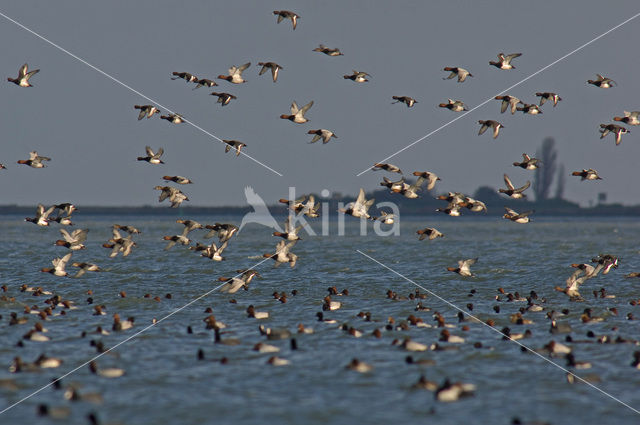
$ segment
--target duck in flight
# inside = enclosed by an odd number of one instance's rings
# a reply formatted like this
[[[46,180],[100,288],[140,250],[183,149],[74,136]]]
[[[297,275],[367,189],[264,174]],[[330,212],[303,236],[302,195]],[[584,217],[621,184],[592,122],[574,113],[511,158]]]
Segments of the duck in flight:
[[[151,164],[164,164],[164,162],[159,158],[163,155],[164,151],[165,150],[161,147],[155,152],[148,146],[145,147],[145,148],[147,156],[143,157],[137,157],[138,162],[139,161],[145,161]]]
[[[442,70],[450,72],[450,73],[447,77],[442,79],[452,79],[456,77],[457,77],[457,83],[461,83],[465,81],[467,77],[473,77],[473,75],[467,70],[463,68],[459,67],[446,67]]]
[[[234,84],[241,84],[246,82],[242,76],[243,71],[247,69],[251,65],[250,61],[240,66],[231,66],[228,70],[228,75],[220,75],[216,78],[222,79]]]
[[[28,64],[26,63],[19,68],[18,78],[14,78],[8,77],[7,80],[21,87],[34,87],[30,84],[29,79],[39,72],[39,69],[28,71]]]
[[[526,196],[523,192],[532,185],[528,180],[523,186],[519,188],[515,188],[507,174],[504,174],[503,176],[505,184],[507,188],[505,189],[501,188],[497,191],[500,193],[503,193],[510,197],[514,199],[519,199],[526,198]]]
[[[499,53],[497,56],[499,60],[497,61],[489,61],[489,64],[499,69],[506,70],[516,69],[511,63],[512,60],[523,55],[520,53],[515,53],[507,55],[503,53]]]
[[[291,20],[293,30],[295,30],[297,26],[297,20],[300,19],[300,15],[297,14],[291,11],[285,10],[275,10],[277,11],[273,11],[273,14],[277,16],[277,22],[278,24],[284,20],[284,19],[288,19]]]
[[[305,105],[301,108],[298,107],[297,102],[293,101],[290,108],[290,115],[283,114],[279,117],[282,119],[287,119],[295,123],[299,123],[299,124],[308,122],[309,120],[305,117],[305,113],[312,107],[314,102],[312,101]]]
[[[262,75],[269,70],[271,71],[272,75],[272,79],[274,83],[278,80],[279,71],[284,68],[283,67],[274,62],[259,62],[258,65],[262,67],[260,71],[259,70],[259,75]]]

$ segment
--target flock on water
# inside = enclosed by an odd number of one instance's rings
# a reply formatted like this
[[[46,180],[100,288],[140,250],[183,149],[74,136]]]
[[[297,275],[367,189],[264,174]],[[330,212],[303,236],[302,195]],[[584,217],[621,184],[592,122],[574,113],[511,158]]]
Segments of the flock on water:
[[[426,344],[408,338],[395,338],[391,344],[410,353],[418,352],[456,350],[466,339],[451,332],[466,332],[473,321],[460,312],[457,323],[448,322],[441,313],[433,312],[433,325],[412,314],[406,320],[389,318],[369,335],[352,326],[338,323],[325,315],[342,307],[343,303],[336,299],[348,299],[350,290],[330,286],[327,295],[317,302],[323,309],[316,314],[318,325],[338,325],[338,330],[352,337],[384,338],[384,331],[403,331],[411,327],[440,328],[438,343]],[[67,230],[77,207],[69,202],[50,206],[38,204],[34,216],[24,220],[44,228],[58,222],[60,237],[53,244],[68,251],[51,261],[53,267],[42,267],[41,271],[57,277],[81,278],[88,272],[104,272],[99,264],[71,261],[76,252],[84,250],[90,229]],[[570,370],[591,368],[590,363],[578,361],[572,345],[571,326],[562,318],[569,313],[549,310],[544,307],[546,300],[532,291],[527,297],[500,289],[494,299],[498,302],[522,302],[525,307],[508,319],[515,325],[531,324],[530,313],[545,311],[552,335],[567,334],[564,343],[554,340],[535,351],[551,358],[564,358]],[[158,243],[164,243],[167,251],[178,245],[212,261],[225,261],[224,254],[240,228],[232,223],[202,224],[190,219],[177,219],[176,234],[158,236]],[[273,236],[280,239],[272,251],[261,255],[262,261],[272,260],[275,267],[285,264],[294,269],[300,257],[292,251],[300,240],[301,226],[296,226],[296,217],[318,218],[320,205],[312,194],[298,199],[280,199],[290,212],[281,232],[274,232]],[[39,318],[16,345],[21,346],[28,341],[49,342],[44,324],[55,317],[75,314],[75,302],[43,288],[23,285],[19,289],[20,293],[43,297],[44,305],[24,306],[24,313]],[[605,275],[620,264],[618,257],[612,254],[599,254],[589,261],[571,264],[572,271],[564,285],[555,287],[572,301],[584,301],[579,287],[599,275]],[[413,171],[414,180],[408,183],[401,168],[391,163],[374,163],[372,170],[402,176],[394,181],[385,176],[380,184],[399,196],[411,199],[419,198],[424,190],[432,191],[441,178],[430,171]],[[500,113],[539,115],[545,103],[555,109],[563,99],[556,92],[535,92],[540,102],[527,103],[511,95],[497,95]],[[226,75],[220,75],[215,79],[201,78],[184,71],[171,71],[171,80],[181,80],[194,86],[192,90],[215,87],[221,84],[243,84],[251,61],[238,66],[231,66]],[[139,249],[135,237],[142,232],[129,225],[113,224],[110,238],[101,245],[108,250],[103,257],[127,257]],[[434,392],[437,401],[452,402],[476,392],[475,384],[449,381],[433,382],[422,375],[412,387]],[[338,211],[362,220],[375,220],[391,226],[398,219],[391,211],[369,212],[375,200],[366,198],[365,190],[361,188],[355,200]],[[447,203],[436,211],[458,218],[468,212],[487,212],[486,204],[459,192],[449,192],[436,197]],[[158,202],[168,200],[171,208],[177,208],[190,198],[179,188],[195,183],[188,177],[163,175],[166,186],[158,185],[153,189],[160,191]],[[234,294],[248,290],[254,277],[262,277],[256,269],[238,269],[235,276],[217,278],[219,293]],[[15,356],[7,370],[16,373],[59,368],[65,359],[48,357],[44,352],[31,363]],[[205,328],[214,332],[214,343],[224,345],[238,345],[244,342],[227,336],[226,325],[215,318],[210,309],[203,321]],[[176,113],[163,115],[156,105],[134,105],[138,120],[158,118],[174,124],[185,123],[184,115]],[[504,186],[499,192],[513,199],[524,199],[532,182],[519,177],[513,180],[504,172]],[[260,325],[257,333],[266,340],[288,339],[292,350],[297,349],[296,334],[288,330]],[[301,108],[294,99],[288,113],[279,116],[296,124],[305,124],[309,121],[306,115],[315,103],[311,99]],[[291,361],[277,355],[280,347],[259,341],[252,349],[260,353],[270,353],[266,364],[286,367]],[[405,297],[389,290],[386,295],[388,299],[417,301],[416,314],[431,311],[424,305],[427,295],[417,290]],[[95,360],[87,364],[90,372],[100,378],[115,379],[127,375],[123,368],[101,368]],[[31,80],[40,70],[30,70],[26,63],[18,69],[18,76],[6,79],[22,88],[32,88]],[[286,68],[274,62],[258,62],[260,76],[269,72],[273,83],[280,84]],[[101,403],[101,394],[82,393],[77,387],[67,386],[64,390],[64,399]],[[455,267],[445,267],[467,280],[477,277],[471,269],[480,258],[460,259]],[[144,155],[136,159],[154,166],[163,166],[164,148],[146,146]],[[600,127],[600,138],[613,134],[618,146],[623,135],[631,132],[626,127],[613,123],[602,123]],[[522,53],[499,54],[496,61],[489,61],[489,65],[508,72],[515,69],[513,63]],[[443,80],[457,79],[457,83],[467,83],[474,74],[459,66],[446,66],[442,70],[449,73]],[[133,316],[123,320],[118,312],[113,312],[111,332],[123,332],[138,326]],[[20,159],[16,163],[34,168],[44,168],[53,160],[32,150],[28,159]],[[533,211],[520,212],[505,207],[504,219],[521,224],[530,223]],[[416,230],[418,240],[433,243],[446,235],[431,226]],[[320,141],[325,145],[338,136],[331,130],[320,128],[306,131],[313,136],[309,143]],[[523,152],[521,161],[513,162],[513,166],[531,172],[545,164]],[[493,139],[497,138],[504,125],[493,119],[479,120],[479,136],[491,128]],[[628,126],[640,125],[640,111],[626,111],[612,120]],[[376,366],[354,358],[343,367],[359,373],[371,373]],[[293,11],[273,11],[278,23],[288,20],[295,31],[301,17]],[[470,111],[462,100],[450,99],[438,106],[456,113]],[[248,145],[238,140],[222,140],[226,153],[233,151],[238,157]],[[256,320],[269,320],[270,313],[250,304],[246,310],[247,317]],[[42,416],[64,417],[66,410],[42,404],[37,411]],[[366,72],[354,70],[342,78],[358,83],[367,83],[372,75]],[[518,340],[531,337],[531,330],[519,333],[505,326],[501,331],[505,339]],[[601,90],[617,86],[612,79],[596,74],[598,79],[586,81]],[[239,98],[230,93],[215,91],[211,93],[223,107]],[[639,343],[623,338],[612,339],[607,336],[588,335],[595,343]],[[587,168],[570,174],[591,181],[602,179],[594,169]],[[29,316],[11,312],[8,325],[29,325]],[[412,109],[420,102],[409,96],[392,96],[393,101]],[[313,50],[331,57],[345,56],[338,48],[330,48],[321,44]],[[416,358],[411,354],[406,356],[406,364],[435,365],[432,359]],[[17,302],[13,289],[3,284],[2,301]],[[590,308],[581,315],[581,322],[601,321],[607,318],[595,316]],[[289,293],[275,292],[273,297],[283,303],[298,294],[295,289]],[[108,306],[95,304],[91,313],[95,316],[107,315]],[[296,329],[297,334],[313,334],[313,329],[299,322]],[[593,293],[596,298],[613,298],[603,288]],[[632,367],[640,368],[640,351],[633,354]],[[98,354],[108,349],[99,341],[92,340]],[[357,316],[368,322],[374,321],[370,312],[362,312]],[[95,332],[106,336],[111,331],[99,325]],[[199,349],[197,358],[204,361],[207,355]],[[640,277],[640,273],[634,272],[625,276],[631,279]],[[566,377],[571,384],[577,378],[571,372]],[[64,384],[56,380],[52,385],[61,389]],[[91,423],[99,423],[93,413],[89,419]],[[224,356],[219,362],[225,364],[232,360]],[[68,273],[67,267],[78,269],[75,273]],[[496,324],[490,319],[485,324],[492,327]],[[499,314],[500,307],[498,303],[493,310]],[[473,304],[467,304],[468,311],[473,311]],[[242,300],[229,299],[234,304]],[[118,296],[127,297],[122,290]],[[630,312],[627,319],[634,320]]]

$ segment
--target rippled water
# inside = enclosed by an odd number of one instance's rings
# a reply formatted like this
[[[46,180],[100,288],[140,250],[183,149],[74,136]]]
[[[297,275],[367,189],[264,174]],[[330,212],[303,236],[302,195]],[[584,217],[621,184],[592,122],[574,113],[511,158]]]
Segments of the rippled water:
[[[347,236],[306,236],[292,250],[301,257],[295,269],[274,268],[271,260],[257,267],[264,278],[253,280],[249,290],[230,295],[213,292],[97,360],[101,367],[124,367],[126,375],[118,379],[98,378],[85,366],[61,381],[64,386],[76,384],[82,393],[102,392],[104,403],[65,402],[61,390],[47,388],[0,416],[0,424],[51,423],[53,419],[36,416],[36,405],[70,406],[70,416],[62,422],[85,424],[87,412],[96,412],[102,423],[143,424],[257,423],[266,424],[308,424],[473,423],[509,424],[513,417],[557,423],[639,423],[638,414],[588,385],[566,383],[565,372],[507,340],[483,324],[468,322],[468,332],[457,325],[457,310],[432,295],[422,301],[432,312],[415,312],[416,301],[386,299],[388,288],[405,297],[417,287],[356,252],[360,250],[462,309],[473,302],[473,314],[483,321],[494,319],[497,330],[509,325],[515,333],[530,329],[534,335],[521,343],[537,349],[553,339],[561,342],[566,335],[550,335],[546,311],[568,308],[573,339],[590,343],[571,343],[577,360],[593,362],[592,369],[575,371],[577,375],[598,374],[597,388],[640,410],[640,372],[630,366],[636,344],[597,344],[586,332],[640,340],[639,322],[625,320],[628,312],[640,318],[640,307],[631,306],[628,301],[640,298],[639,281],[624,279],[623,274],[640,270],[639,252],[640,226],[636,220],[614,218],[593,220],[540,218],[528,225],[512,224],[496,218],[424,219],[404,217],[399,237],[358,236],[358,222],[347,217]],[[3,408],[24,398],[55,378],[85,363],[97,353],[90,343],[94,338],[111,347],[218,286],[218,276],[233,276],[236,269],[254,266],[264,252],[271,252],[277,241],[264,226],[249,227],[232,240],[221,264],[202,258],[179,245],[166,252],[161,236],[179,233],[182,227],[168,218],[87,216],[77,213],[76,226],[90,229],[86,250],[74,253],[73,261],[92,261],[105,268],[105,273],[88,273],[81,279],[57,278],[38,271],[66,251],[51,244],[58,238],[57,225],[44,230],[13,216],[0,216],[0,276],[15,301],[0,301],[0,392]],[[413,313],[433,325],[433,311],[441,312],[456,328],[450,331],[467,339],[456,351],[427,351],[413,356],[435,360],[435,366],[406,365],[406,352],[391,344],[394,339],[408,337],[427,344],[437,342],[440,329],[412,327],[409,331],[385,331],[379,340],[370,334],[393,316],[398,322]],[[24,348],[15,346],[37,319],[31,315],[27,325],[9,326],[9,312],[22,312],[25,305],[44,306],[44,298],[17,290],[22,283],[42,287],[76,303],[77,309],[45,322],[51,342],[24,341]],[[620,268],[586,283],[581,291],[587,300],[576,304],[552,288],[563,285],[573,262],[586,262],[601,252],[620,256]],[[313,335],[296,335],[299,350],[291,351],[289,340],[269,341],[281,348],[279,356],[292,361],[287,367],[267,366],[269,355],[251,351],[253,345],[266,339],[258,333],[258,324],[294,331],[299,322],[316,330]],[[422,374],[439,383],[446,378],[476,384],[476,395],[453,403],[436,402],[433,392],[410,389]],[[108,250],[99,246],[109,238],[111,223],[130,224],[143,230],[137,239],[139,247],[127,258],[108,259]],[[508,316],[526,304],[495,301],[499,288],[525,295],[534,290],[545,300],[545,311],[524,314],[535,323],[522,326],[511,324]],[[315,321],[328,287],[349,288],[350,296],[338,297],[344,307],[325,315],[363,331],[366,335],[357,339],[331,325]],[[64,359],[61,368],[15,374],[7,372],[14,355],[32,362],[41,352]],[[214,345],[212,332],[204,329],[205,307],[212,307],[216,318],[229,325],[223,338],[239,338],[240,346]],[[92,333],[98,325],[110,330],[113,312],[136,319],[132,330],[101,336]],[[464,279],[445,270],[458,260],[477,256],[476,279]],[[435,241],[417,241],[416,228],[435,226],[447,236]],[[363,375],[344,368],[354,356],[373,365],[373,371]],[[93,306],[86,303],[88,289],[93,291],[94,304],[106,304],[107,316],[92,316]],[[244,310],[250,304],[272,316],[266,320],[248,319]],[[604,322],[581,324],[580,315],[589,306]],[[240,217],[201,217],[189,217],[204,223],[240,221]],[[284,304],[272,298],[273,291],[288,292],[299,291]],[[617,298],[596,300],[590,292],[603,287]],[[372,312],[373,322],[366,322],[355,315],[362,310]],[[196,359],[198,349],[205,350],[206,361]],[[566,360],[554,357],[553,361],[564,367]],[[227,356],[228,365],[215,361]],[[161,296],[161,302],[143,295]],[[608,310],[617,307],[617,317]],[[124,289],[127,298],[117,296]],[[499,315],[492,309],[500,304]],[[200,240],[202,232],[191,235]]]

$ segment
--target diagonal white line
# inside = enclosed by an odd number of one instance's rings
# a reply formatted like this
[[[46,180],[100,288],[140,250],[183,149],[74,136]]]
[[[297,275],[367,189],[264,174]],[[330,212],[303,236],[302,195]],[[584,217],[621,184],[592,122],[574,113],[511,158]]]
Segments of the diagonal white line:
[[[86,61],[24,25],[1,12],[0,15],[4,18],[37,37],[54,47],[89,67],[118,84],[122,86],[168,112],[175,115],[175,112],[151,98],[136,90],[130,86],[104,71]],[[192,126],[201,132],[222,143],[226,146],[228,146],[224,141],[212,133],[206,130],[194,123],[188,120],[183,118],[184,122]],[[276,174],[281,177],[284,175],[256,159],[242,151],[240,153],[256,163]]]
[[[407,281],[418,287],[446,304],[481,323],[485,326],[504,337],[517,344],[528,351],[565,372],[603,394],[640,415],[640,411],[627,404],[614,396],[592,384],[565,368],[554,362],[541,354],[526,346],[518,341],[506,336],[502,332],[479,319],[473,315],[462,309],[445,299],[402,274],[372,257],[359,250],[355,250],[360,254]]]
[[[168,314],[150,325],[149,325],[137,332],[110,348],[90,359],[44,386],[33,392],[16,402],[0,410],[0,415],[32,397],[59,381],[74,373],[87,365],[93,361],[112,351],[143,333],[179,312],[183,310],[203,298],[204,298],[217,290],[227,282],[225,282],[208,291]],[[254,268],[259,266],[266,261],[271,259],[271,257],[263,259],[249,268]],[[233,277],[235,278],[243,274],[239,273]]]
[[[380,163],[384,162],[392,158],[450,125],[491,101],[497,96],[501,95],[525,82],[551,67],[588,46],[624,25],[640,16],[640,12],[622,22],[610,29],[559,58],[518,82],[505,89],[465,112],[459,115],[455,118],[423,136],[406,146],[396,152],[377,162]],[[358,177],[371,170],[371,166],[356,175]]]

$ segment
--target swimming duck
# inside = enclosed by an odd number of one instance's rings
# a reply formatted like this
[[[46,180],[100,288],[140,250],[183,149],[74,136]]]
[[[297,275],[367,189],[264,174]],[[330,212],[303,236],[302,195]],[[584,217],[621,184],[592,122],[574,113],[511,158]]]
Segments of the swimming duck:
[[[503,53],[499,53],[497,56],[499,60],[497,61],[489,61],[489,64],[496,67],[499,69],[507,70],[514,69],[516,68],[511,63],[512,60],[523,55],[520,53],[515,53],[507,55]]]
[[[56,276],[63,277],[67,276],[68,274],[65,269],[66,266],[72,255],[72,252],[70,252],[61,258],[56,258],[52,260],[53,268],[42,268],[40,272],[46,272],[52,274]]]
[[[33,218],[28,217],[24,220],[33,223],[39,226],[49,226],[49,216],[55,209],[55,205],[45,210],[44,205],[38,204],[35,217]]]
[[[86,249],[83,243],[86,239],[89,229],[75,229],[70,235],[67,230],[63,229],[59,229],[60,232],[64,240],[57,240],[53,245],[59,246],[63,246],[73,251],[75,250]]]
[[[519,188],[515,188],[507,174],[504,174],[503,178],[507,189],[500,188],[498,191],[499,193],[503,193],[510,197],[514,199],[519,199],[526,198],[526,196],[523,192],[532,185],[529,180],[523,186]]]
[[[171,114],[164,116],[166,115],[161,115],[160,118],[164,120],[166,120],[174,124],[178,124],[183,123],[185,122],[184,117],[180,114],[175,113],[171,113]]]
[[[368,212],[368,210],[375,201],[374,199],[366,200],[365,197],[365,193],[363,188],[360,188],[359,194],[355,202],[352,202],[348,204],[346,209],[339,209],[339,211],[357,218],[364,218],[368,219],[371,217]]]
[[[253,350],[262,353],[271,353],[278,352],[281,350],[278,347],[270,344],[260,342],[255,345],[254,344]]]
[[[225,149],[225,153],[228,153],[231,149],[235,149],[236,156],[239,156],[242,149],[247,146],[246,144],[239,141],[233,140],[224,140],[223,138],[223,142],[226,144]]]
[[[294,268],[298,257],[294,254],[289,251],[295,245],[297,241],[292,241],[287,243],[283,240],[277,244],[276,248],[276,252],[273,254],[263,254],[263,257],[268,258],[272,258],[275,262],[275,267],[277,267],[284,263],[289,263],[291,268]]]
[[[419,236],[419,240],[423,240],[427,238],[430,240],[433,240],[439,237],[444,237],[444,234],[443,234],[436,229],[427,227],[428,228],[421,229],[416,231],[416,233],[421,236]]]
[[[131,317],[126,320],[121,320],[120,316],[118,313],[114,313],[113,317],[113,321],[112,330],[115,331],[122,331],[130,329],[134,326],[134,319]]]
[[[516,112],[518,104],[524,104],[521,100],[514,96],[507,95],[495,96],[495,100],[501,100],[501,113],[504,113],[509,107],[512,115]]]
[[[275,10],[277,11],[273,11],[273,14],[277,16],[277,23],[281,23],[284,19],[288,19],[291,20],[292,24],[293,30],[295,30],[297,26],[297,20],[301,18],[300,17],[299,15],[293,12],[286,10]]]
[[[352,70],[352,74],[350,75],[344,75],[343,78],[345,79],[349,79],[355,82],[360,83],[368,82],[369,80],[365,77],[371,77],[371,75],[365,72],[358,71],[356,70]]]
[[[163,179],[167,181],[171,181],[180,184],[184,185],[185,184],[192,184],[193,182],[192,180],[182,176],[163,176]]]
[[[176,188],[165,186],[158,186],[160,185],[154,187],[154,190],[160,190],[161,192],[159,196],[159,202],[161,202],[168,198],[171,203],[171,208],[177,208],[184,201],[189,201],[189,199],[183,192]]]
[[[418,103],[418,101],[408,96],[392,96],[392,98],[396,101],[391,103],[393,104],[398,103],[402,103],[406,104],[407,107],[413,107],[415,103]]]
[[[283,67],[274,62],[259,62],[258,65],[262,67],[259,73],[259,75],[260,75],[264,74],[267,70],[271,70],[272,75],[272,79],[274,83],[276,82],[279,74],[279,71],[284,68]]]
[[[40,71],[39,69],[28,71],[28,66],[26,63],[19,68],[18,78],[14,78],[8,77],[7,80],[21,87],[34,87],[30,84],[29,80],[31,77]]]
[[[268,359],[267,364],[269,364],[273,366],[285,366],[290,364],[291,363],[289,360],[275,356],[273,356]]]
[[[190,244],[191,240],[184,235],[174,235],[170,236],[164,236],[163,239],[169,242],[167,244],[164,249],[164,250],[168,250],[172,247],[177,243],[179,243],[186,246]]]
[[[173,80],[179,79],[183,79],[187,82],[197,82],[198,78],[194,75],[190,73],[186,72],[172,72],[173,77],[170,78]]]
[[[75,278],[81,277],[83,275],[88,271],[98,272],[102,271],[100,267],[98,265],[90,263],[82,262],[73,262],[71,265],[74,267],[79,268],[78,272],[76,273]]]
[[[213,95],[218,97],[216,103],[221,103],[221,106],[225,106],[229,104],[231,100],[233,100],[237,99],[237,97],[231,94],[224,92],[219,92],[221,93],[215,92],[213,92],[209,95]]]
[[[224,224],[219,223],[215,223],[215,225],[206,225],[205,228],[211,230],[203,238],[210,238],[217,234],[221,243],[226,242],[234,236],[239,229],[238,226],[231,224],[226,223]]]
[[[291,105],[290,110],[291,114],[289,115],[283,114],[279,117],[282,119],[287,119],[295,123],[299,123],[299,124],[303,123],[308,122],[308,119],[304,116],[307,111],[312,107],[314,102],[311,101],[303,107],[299,109],[297,104],[294,100]]]
[[[600,74],[596,74],[597,78],[596,80],[587,80],[587,83],[602,88],[609,88],[615,85],[617,85],[617,83],[609,78],[604,77]]]
[[[150,163],[151,164],[164,164],[164,163],[160,158],[164,152],[164,150],[161,146],[155,153],[149,146],[146,146],[145,148],[147,155],[146,157],[137,157],[138,162],[139,161],[145,161]]]
[[[19,164],[23,164],[28,165],[33,168],[44,168],[47,166],[41,161],[50,161],[51,159],[52,158],[40,156],[36,151],[31,151],[29,155],[30,155],[29,159],[27,160],[20,160],[16,162]]]
[[[435,393],[435,397],[438,401],[445,402],[453,402],[458,400],[462,397],[472,396],[476,388],[477,387],[473,384],[456,382],[458,383],[451,383],[447,378],[442,385],[437,389]]]
[[[539,168],[539,164],[540,162],[537,158],[533,158],[528,155],[529,154],[524,153],[522,154],[523,158],[523,162],[514,162],[513,165],[514,166],[520,167],[526,170],[534,170],[538,168]]]
[[[521,213],[517,213],[515,210],[505,207],[506,212],[503,216],[504,219],[508,219],[514,222],[522,224],[531,222],[528,216],[535,211],[529,211]]]
[[[138,120],[142,120],[146,116],[147,118],[151,118],[154,114],[162,112],[155,106],[153,105],[134,105],[134,109],[139,110],[140,110],[138,117]]]
[[[493,137],[494,139],[498,137],[500,129],[505,127],[502,124],[496,121],[492,120],[479,120],[478,122],[481,126],[478,135],[482,135],[490,126],[493,130]]]
[[[628,125],[640,125],[640,121],[639,117],[640,115],[640,111],[633,111],[631,112],[627,111],[623,111],[623,117],[614,117],[613,119],[616,121],[623,122]]]
[[[449,76],[448,77],[442,79],[451,79],[455,77],[457,77],[457,83],[461,83],[465,81],[467,77],[473,77],[473,75],[467,70],[463,68],[459,67],[446,67],[442,70],[450,72]]]
[[[89,362],[89,368],[92,374],[95,374],[107,378],[118,378],[124,375],[125,371],[120,368],[105,368],[103,369],[98,367],[97,363],[94,361]]]
[[[310,143],[314,143],[321,139],[322,139],[323,144],[325,144],[329,142],[332,137],[334,138],[338,138],[338,136],[333,132],[329,130],[325,129],[318,129],[316,130],[310,130],[306,133],[309,134],[314,134],[314,136],[311,141]]]
[[[465,104],[461,101],[457,100],[448,99],[448,103],[441,103],[440,102],[439,107],[448,109],[455,112],[468,111],[468,109]]]
[[[443,342],[456,343],[464,343],[465,339],[461,337],[455,335],[451,335],[449,330],[447,329],[443,329],[440,334],[440,336],[439,341]]]
[[[238,67],[236,66],[231,66],[228,70],[228,75],[220,75],[216,78],[225,80],[234,84],[239,84],[247,82],[242,77],[242,72],[248,68],[252,64],[249,62]]]
[[[367,373],[373,370],[373,366],[356,358],[353,358],[350,363],[346,366],[347,369],[355,371],[361,373]]]
[[[598,174],[596,170],[589,168],[591,169],[584,169],[581,171],[575,171],[571,173],[574,176],[579,176],[581,177],[581,181],[586,180],[598,180],[602,179]]]
[[[475,274],[471,273],[470,266],[477,262],[478,258],[471,258],[473,259],[459,260],[458,263],[458,267],[447,267],[448,271],[454,272],[464,277],[475,277]]]
[[[517,111],[521,111],[525,114],[535,115],[543,113],[538,105],[534,104],[530,104],[524,103],[522,107],[517,107],[516,109]]]
[[[323,53],[329,56],[342,56],[343,54],[341,52],[339,48],[329,48],[325,46],[321,43],[317,48],[313,49],[313,51]]]
[[[206,79],[199,79],[196,81],[194,81],[198,84],[191,90],[194,90],[204,86],[210,88],[218,85],[214,80],[208,79],[204,78]]]
[[[551,92],[538,92],[534,95],[540,97],[540,101],[539,106],[541,106],[548,100],[553,102],[553,106],[555,107],[558,103],[559,101],[563,101],[561,97],[555,93]]]
[[[249,306],[246,311],[248,315],[248,317],[258,319],[265,319],[269,318],[269,314],[268,312],[264,312],[256,311],[253,305],[249,305]]]
[[[374,171],[380,170],[384,170],[390,172],[402,174],[402,172],[400,168],[392,164],[386,163],[375,163],[372,169]]]
[[[273,232],[273,236],[281,237],[286,240],[291,241],[296,241],[302,239],[298,236],[298,232],[305,226],[301,225],[296,227],[293,224],[293,215],[289,214],[284,224],[284,228],[285,232]]]
[[[630,133],[630,130],[628,130],[624,127],[614,124],[600,124],[600,129],[601,127],[600,134],[601,132],[600,139],[604,138],[609,132],[615,135],[615,141],[616,145],[620,145],[621,141],[622,134]]]

